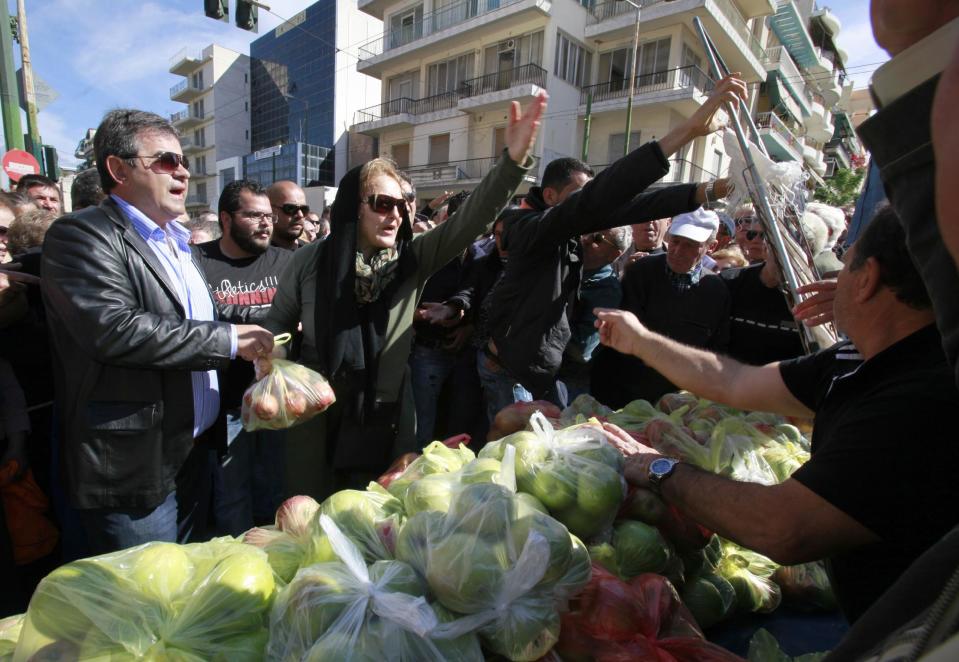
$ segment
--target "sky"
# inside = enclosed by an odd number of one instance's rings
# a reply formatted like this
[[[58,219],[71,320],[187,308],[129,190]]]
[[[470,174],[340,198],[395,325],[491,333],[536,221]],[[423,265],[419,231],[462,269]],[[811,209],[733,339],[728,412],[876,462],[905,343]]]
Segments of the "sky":
[[[96,127],[107,109],[132,106],[166,115],[186,107],[169,99],[169,88],[184,79],[168,72],[170,58],[186,47],[196,52],[214,42],[248,55],[250,42],[309,5],[315,0],[265,0],[271,11],[259,10],[259,35],[205,17],[201,0],[25,0],[34,73],[60,95],[38,114],[42,142],[56,146],[63,166],[75,164],[74,150],[88,128]],[[829,6],[843,24],[838,43],[849,53],[847,68],[859,87],[865,87],[874,68],[888,57],[874,42],[868,18],[868,0],[819,0],[820,6]],[[11,0],[7,0],[12,15],[16,14],[16,3]],[[14,57],[19,61],[19,48]]]

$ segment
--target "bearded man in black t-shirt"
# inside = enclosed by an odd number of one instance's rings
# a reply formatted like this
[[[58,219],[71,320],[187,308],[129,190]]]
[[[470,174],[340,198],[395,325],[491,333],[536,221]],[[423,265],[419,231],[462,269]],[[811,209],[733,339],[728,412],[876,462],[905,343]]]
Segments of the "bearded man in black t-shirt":
[[[634,354],[676,384],[703,397],[741,409],[767,411],[794,416],[815,416],[810,460],[782,484],[769,486],[729,480],[644,448],[627,461],[626,478],[639,487],[650,488],[695,521],[729,539],[787,565],[825,559],[836,595],[846,618],[854,622],[918,556],[959,522],[959,446],[947,421],[959,405],[959,395],[946,362],[928,294],[906,250],[903,229],[889,208],[879,213],[845,257],[845,264],[837,279],[833,306],[836,324],[851,339],[816,354],[780,363],[751,366],[670,340],[646,329],[628,312],[598,309],[601,341],[624,353]]]
[[[252,308],[251,321],[265,318],[274,297],[281,273],[292,257],[292,252],[271,245],[274,215],[267,192],[255,181],[239,180],[227,185],[220,196],[218,213],[223,235],[220,239],[193,246],[194,256],[202,267],[214,299],[219,303]],[[214,515],[216,534],[237,536],[257,524],[271,521],[282,497],[284,433],[271,431],[244,432],[240,419],[240,409],[243,392],[255,378],[252,363],[233,360],[225,373],[221,375],[221,415],[227,417],[227,448],[214,472]]]

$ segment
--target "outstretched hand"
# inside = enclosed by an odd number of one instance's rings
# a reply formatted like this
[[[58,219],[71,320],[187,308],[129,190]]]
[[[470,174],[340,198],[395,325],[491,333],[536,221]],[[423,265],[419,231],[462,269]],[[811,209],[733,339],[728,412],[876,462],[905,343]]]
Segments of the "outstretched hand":
[[[626,311],[607,308],[595,308],[594,313],[597,318],[595,325],[599,330],[601,343],[623,354],[637,355],[637,346],[641,339],[642,333],[646,330],[633,313]]]
[[[541,122],[541,118],[547,105],[548,94],[542,90],[527,106],[521,113],[520,104],[516,101],[511,102],[509,114],[509,122],[506,132],[506,143],[510,158],[517,164],[524,164],[534,145]]]
[[[792,312],[795,319],[809,327],[819,326],[834,321],[833,303],[835,298],[837,284],[836,280],[820,280],[797,288],[797,293],[801,295],[812,295],[804,299],[793,308]]]

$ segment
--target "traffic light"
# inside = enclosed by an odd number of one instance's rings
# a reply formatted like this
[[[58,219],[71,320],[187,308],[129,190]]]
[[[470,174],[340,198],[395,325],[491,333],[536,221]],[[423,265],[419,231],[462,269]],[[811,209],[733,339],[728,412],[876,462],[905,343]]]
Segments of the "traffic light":
[[[44,174],[55,181],[58,181],[60,177],[60,171],[58,163],[58,154],[56,148],[50,145],[42,145]]]
[[[250,0],[236,0],[236,9],[235,22],[236,26],[244,30],[253,31],[254,33],[258,32],[258,7]]]
[[[205,13],[207,17],[226,22],[229,20],[229,13],[228,0],[204,0]]]

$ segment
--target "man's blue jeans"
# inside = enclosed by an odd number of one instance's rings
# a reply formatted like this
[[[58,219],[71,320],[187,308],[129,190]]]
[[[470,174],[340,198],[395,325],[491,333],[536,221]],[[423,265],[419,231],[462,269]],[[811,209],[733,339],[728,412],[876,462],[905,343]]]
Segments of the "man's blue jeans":
[[[214,529],[217,535],[238,536],[255,525],[272,522],[283,497],[285,431],[260,430],[255,432],[248,432],[243,429],[239,410],[227,411],[227,453],[213,466],[213,503]]]
[[[416,416],[416,439],[420,447],[424,447],[434,440],[438,403],[443,386],[453,371],[457,360],[457,355],[440,349],[429,348],[414,342],[409,362]]]
[[[181,543],[202,541],[208,539],[207,517],[210,501],[210,465],[213,453],[205,443],[198,443],[194,447],[176,476],[176,490],[155,508],[131,509],[102,508],[77,510],[85,530],[89,551],[94,556],[153,541],[177,542]]]
[[[531,402],[534,398],[529,391],[511,377],[504,368],[489,359],[483,350],[479,349],[477,353],[477,371],[482,385],[486,403],[487,416],[491,425],[498,411],[516,402]]]

